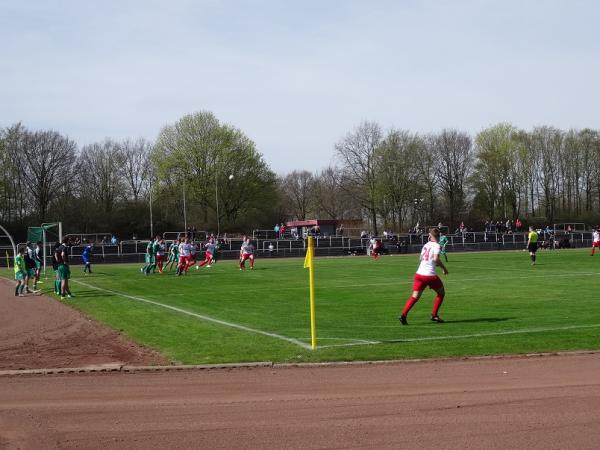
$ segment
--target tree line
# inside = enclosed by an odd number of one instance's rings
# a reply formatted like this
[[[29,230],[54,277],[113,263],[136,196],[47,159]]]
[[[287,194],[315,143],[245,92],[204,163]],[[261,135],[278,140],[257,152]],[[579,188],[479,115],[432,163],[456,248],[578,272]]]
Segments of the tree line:
[[[441,221],[453,227],[462,221],[477,229],[486,220],[522,219],[542,224],[560,221],[600,222],[600,133],[596,130],[562,130],[544,125],[528,131],[503,123],[482,130],[475,137],[454,128],[426,135],[398,129],[385,130],[375,122],[362,122],[334,144],[335,163],[319,171],[296,170],[276,176],[257,149],[255,143],[238,128],[220,122],[212,113],[204,111],[184,116],[175,123],[161,129],[154,143],[144,139],[106,140],[79,147],[74,141],[54,130],[31,130],[19,123],[0,130],[0,222],[21,236],[25,227],[60,220],[68,232],[104,232],[117,234],[121,239],[150,235],[150,206],[155,231],[182,230],[184,225],[214,231],[245,232],[290,219],[318,218],[362,221],[374,234],[386,230],[405,231],[419,222],[423,226]]]
[[[566,131],[547,126],[540,126],[528,131],[503,123],[484,129],[473,138],[468,133],[453,129],[445,129],[437,133],[421,134],[395,129],[385,131],[376,122],[362,122],[334,145],[337,165],[320,172],[294,171],[280,179],[281,192],[287,206],[286,214],[300,219],[315,216],[326,218],[363,218],[368,221],[372,232],[379,234],[384,230],[405,231],[418,223],[423,226],[442,222],[453,229],[463,222],[470,228],[483,229],[484,222],[519,218],[537,225],[567,222],[600,223],[600,131],[588,129]],[[336,186],[330,192],[323,186]],[[327,209],[329,199],[335,206]]]

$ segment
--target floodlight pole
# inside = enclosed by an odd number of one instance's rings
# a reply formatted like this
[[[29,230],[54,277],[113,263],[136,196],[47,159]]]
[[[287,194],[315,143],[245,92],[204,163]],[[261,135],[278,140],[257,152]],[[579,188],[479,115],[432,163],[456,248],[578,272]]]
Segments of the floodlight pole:
[[[220,225],[219,208],[218,187],[218,171],[215,171],[215,188],[216,206],[217,226],[217,239],[220,233]]]
[[[152,188],[153,190],[152,181],[152,174],[150,177],[149,185],[150,183],[149,198],[150,219],[150,233],[151,239],[154,235],[153,230],[153,213],[152,200],[153,202],[152,193]]]
[[[185,190],[186,192],[185,183],[185,178],[184,176],[183,183],[183,190],[182,195],[183,193],[183,204],[184,224],[184,231],[186,237],[187,235],[187,221],[186,202],[186,195]]]

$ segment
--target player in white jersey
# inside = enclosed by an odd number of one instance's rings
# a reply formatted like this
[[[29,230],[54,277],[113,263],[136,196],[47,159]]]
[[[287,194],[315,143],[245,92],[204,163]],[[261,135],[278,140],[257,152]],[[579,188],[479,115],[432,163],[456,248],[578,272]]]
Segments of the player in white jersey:
[[[249,259],[250,261],[250,269],[253,270],[254,268],[254,259],[255,261],[254,252],[254,247],[251,242],[250,238],[243,239],[243,242],[240,251],[240,270],[245,270],[245,261]]]
[[[431,228],[429,234],[429,242],[424,245],[420,255],[420,265],[414,277],[412,295],[407,301],[399,318],[402,325],[407,325],[407,316],[409,312],[414,305],[420,298],[427,286],[434,290],[437,294],[435,298],[431,317],[431,321],[439,323],[445,322],[439,317],[438,313],[443,301],[445,294],[443,283],[436,273],[436,266],[441,267],[444,274],[448,274],[448,270],[440,259],[441,248],[439,242],[440,236],[440,232],[438,228]]]
[[[592,236],[592,249],[591,256],[594,256],[596,248],[600,248],[600,227],[598,227],[594,229]]]
[[[191,245],[189,240],[190,239],[186,237],[179,245],[179,264],[177,268],[177,272],[176,275],[179,276],[183,273],[187,273],[191,252]]]
[[[164,238],[161,237],[159,241],[158,242],[158,248],[156,252],[156,263],[159,270],[159,273],[162,274],[163,272],[163,267],[165,259],[166,249],[167,249],[166,244]]]

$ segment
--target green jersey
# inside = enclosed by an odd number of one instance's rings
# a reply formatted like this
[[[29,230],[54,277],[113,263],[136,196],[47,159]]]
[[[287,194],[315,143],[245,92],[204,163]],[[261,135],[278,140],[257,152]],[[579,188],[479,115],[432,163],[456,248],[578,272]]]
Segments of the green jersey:
[[[169,254],[173,256],[177,256],[179,252],[179,250],[178,243],[177,245],[174,241],[173,243],[171,243],[169,250]]]
[[[14,269],[15,273],[22,272],[26,272],[26,267],[24,257],[20,255],[17,255],[14,259]]]
[[[160,245],[159,241],[154,241],[152,247],[153,254],[155,254],[156,255],[159,251],[161,246]]]
[[[155,255],[154,242],[155,241],[151,241],[147,244],[146,253],[146,254],[150,256],[154,256]]]
[[[448,239],[447,236],[443,235],[444,236],[441,236],[439,243],[440,246],[443,247],[448,243]]]

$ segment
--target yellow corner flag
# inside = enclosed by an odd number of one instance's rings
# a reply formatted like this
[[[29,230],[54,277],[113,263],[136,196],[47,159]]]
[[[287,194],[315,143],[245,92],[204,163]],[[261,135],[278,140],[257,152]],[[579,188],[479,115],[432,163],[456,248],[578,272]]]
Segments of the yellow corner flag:
[[[308,238],[308,245],[307,249],[304,264],[304,268],[309,268],[309,282],[310,304],[311,333],[311,342],[312,350],[316,350],[316,316],[315,312],[314,277],[314,239],[311,235]]]
[[[314,249],[313,246],[313,237],[308,237],[308,246],[304,262],[304,268],[312,268],[313,266]]]

